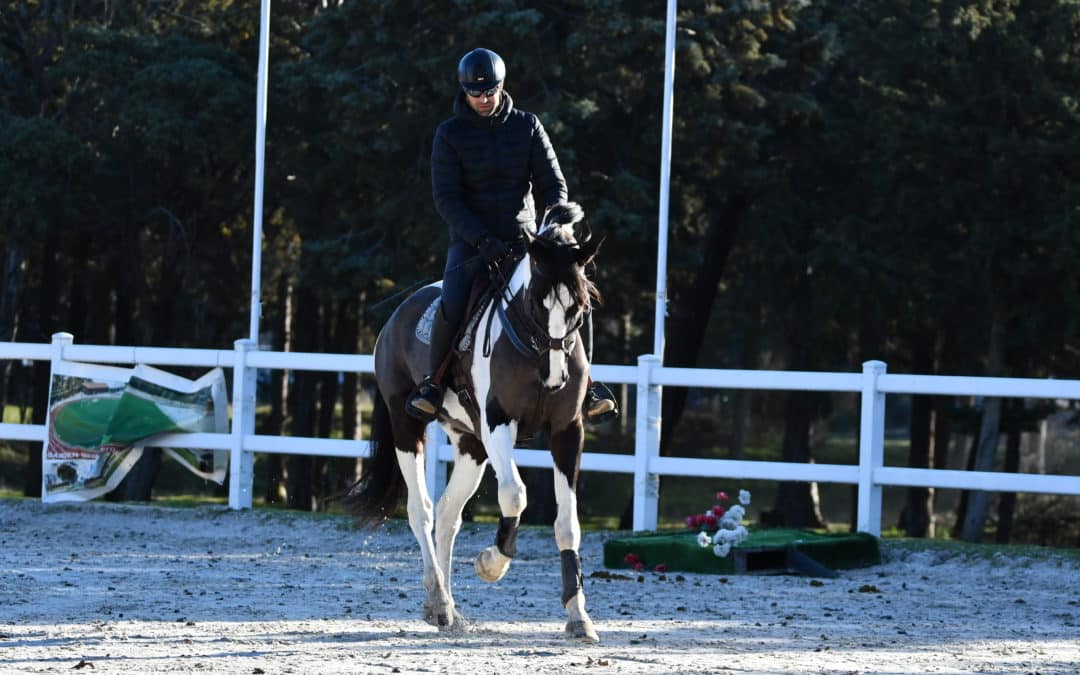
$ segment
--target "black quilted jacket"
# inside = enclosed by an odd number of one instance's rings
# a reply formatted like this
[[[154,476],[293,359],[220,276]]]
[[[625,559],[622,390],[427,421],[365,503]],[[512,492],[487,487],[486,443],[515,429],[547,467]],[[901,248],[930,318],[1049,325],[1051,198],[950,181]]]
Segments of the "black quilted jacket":
[[[510,95],[504,92],[501,107],[495,115],[487,118],[477,115],[465,102],[463,92],[459,92],[454,104],[455,115],[441,124],[436,131],[431,157],[433,195],[437,210],[450,227],[451,242],[462,240],[472,245],[490,234],[508,241],[519,237],[522,226],[533,226],[537,218],[533,194],[542,204],[541,213],[549,206],[566,201],[568,195],[565,181],[547,134],[535,115],[515,108]]]

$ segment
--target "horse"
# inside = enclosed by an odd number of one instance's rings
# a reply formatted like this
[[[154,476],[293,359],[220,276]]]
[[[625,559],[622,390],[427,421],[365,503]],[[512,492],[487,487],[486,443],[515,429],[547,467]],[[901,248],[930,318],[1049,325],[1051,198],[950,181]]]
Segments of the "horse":
[[[516,440],[547,428],[554,468],[555,495],[558,511],[553,530],[560,551],[563,605],[567,613],[566,638],[592,644],[600,640],[586,611],[581,561],[578,553],[581,535],[577,511],[576,486],[584,440],[582,405],[589,378],[589,365],[578,330],[599,294],[584,267],[593,261],[601,242],[587,235],[578,243],[573,230],[585,215],[577,203],[557,204],[546,213],[537,234],[524,229],[525,253],[504,275],[497,266],[491,270],[495,292],[467,322],[460,343],[456,337],[453,382],[447,385],[438,420],[455,449],[455,464],[444,492],[434,510],[425,479],[425,423],[406,415],[405,399],[428,367],[428,347],[422,338],[423,316],[437,306],[441,281],[409,295],[390,316],[377,338],[374,353],[377,394],[371,420],[370,457],[362,477],[341,503],[361,526],[377,527],[406,499],[409,525],[419,544],[423,564],[424,618],[441,631],[463,630],[467,624],[456,608],[451,591],[452,547],[462,524],[462,508],[479,487],[487,463],[491,462],[498,483],[498,506],[501,514],[494,544],[481,551],[473,564],[480,579],[494,583],[504,577],[516,552],[516,537],[521,514],[527,506],[526,490],[512,456]],[[471,347],[464,352],[456,348],[471,339]]]

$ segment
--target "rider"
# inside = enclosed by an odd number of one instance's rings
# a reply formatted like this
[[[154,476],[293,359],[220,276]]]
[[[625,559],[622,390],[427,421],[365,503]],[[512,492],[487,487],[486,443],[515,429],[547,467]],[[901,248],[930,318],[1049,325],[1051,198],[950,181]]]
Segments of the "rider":
[[[454,115],[436,129],[431,158],[433,196],[438,212],[450,227],[450,244],[444,271],[441,301],[432,325],[429,373],[405,401],[408,414],[427,422],[434,420],[443,398],[439,369],[451,349],[451,343],[463,319],[474,278],[513,251],[524,251],[522,228],[535,229],[534,191],[544,210],[568,199],[566,183],[546,132],[536,116],[515,107],[504,87],[506,68],[498,53],[478,47],[464,56],[458,64],[458,77],[461,88],[454,101]],[[614,398],[605,386],[590,381],[583,408],[587,422],[605,421],[617,414]],[[580,331],[591,363],[591,316],[587,317]]]

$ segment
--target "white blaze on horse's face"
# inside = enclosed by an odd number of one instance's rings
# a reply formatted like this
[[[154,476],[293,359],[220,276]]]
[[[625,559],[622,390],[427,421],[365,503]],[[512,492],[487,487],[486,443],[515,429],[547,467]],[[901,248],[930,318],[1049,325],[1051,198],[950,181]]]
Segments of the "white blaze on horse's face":
[[[543,299],[543,304],[548,313],[548,336],[557,339],[567,337],[571,324],[568,314],[570,309],[574,307],[573,297],[569,289],[564,285],[560,284],[553,287],[551,292]],[[542,373],[542,383],[549,392],[559,391],[566,383],[568,379],[568,353],[564,350],[552,349],[547,352],[548,366],[546,375]]]

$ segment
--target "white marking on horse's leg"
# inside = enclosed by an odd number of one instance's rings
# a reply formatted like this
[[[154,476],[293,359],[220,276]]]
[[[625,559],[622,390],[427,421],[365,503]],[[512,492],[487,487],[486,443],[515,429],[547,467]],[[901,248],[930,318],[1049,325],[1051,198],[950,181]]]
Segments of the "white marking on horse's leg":
[[[576,494],[570,487],[568,478],[557,468],[553,471],[555,494],[558,508],[557,515],[554,525],[554,533],[559,550],[571,549],[577,551],[580,546],[581,531],[577,513],[577,505]]]
[[[487,461],[477,464],[472,457],[462,452],[460,445],[461,435],[448,429],[447,433],[457,451],[453,470],[445,490],[436,507],[435,536],[435,551],[448,595],[452,599],[452,584],[451,577],[454,542],[462,523],[462,510],[465,503],[476,491],[483,476]],[[462,617],[457,613],[454,620],[462,622]]]
[[[480,436],[498,481],[498,499],[502,517],[518,518],[527,504],[524,484],[513,461],[512,453],[517,431],[517,420],[500,420],[493,429],[490,422],[488,406],[492,384],[490,358],[479,352],[475,355],[470,374],[472,378],[480,413]],[[492,582],[502,579],[509,567],[511,559],[494,545],[482,551],[475,561],[475,570],[482,580]],[[492,341],[497,340],[501,333],[501,326],[496,321],[492,328]]]
[[[527,506],[527,499],[525,487],[512,456],[513,447],[516,436],[517,424],[515,419],[489,430],[486,418],[486,412],[482,412],[481,419],[484,443],[498,482],[498,499],[501,515],[505,518],[517,519]],[[512,558],[500,551],[497,545],[492,545],[480,553],[475,562],[475,569],[480,578],[489,582],[497,581],[505,575],[509,568]]]
[[[453,603],[448,593],[442,572],[436,564],[435,549],[432,537],[433,513],[432,503],[427,491],[423,456],[417,453],[405,452],[398,449],[396,453],[399,465],[408,489],[407,507],[410,527],[420,546],[424,570],[423,583],[426,592],[425,607],[425,616],[429,622],[443,630],[449,629],[452,625],[454,614]]]
[[[577,586],[577,592],[563,602],[568,616],[566,632],[568,638],[592,643],[599,642],[599,637],[585,608],[585,596],[583,586],[580,581],[580,562],[577,556],[580,544],[581,532],[578,518],[576,495],[570,485],[568,477],[557,468],[554,471],[554,485],[558,511],[554,528],[557,545],[563,557],[563,586],[565,595],[568,583]],[[566,564],[576,565],[577,569],[570,572],[573,578],[567,578]],[[575,561],[569,563],[565,558],[568,552],[572,552]]]

